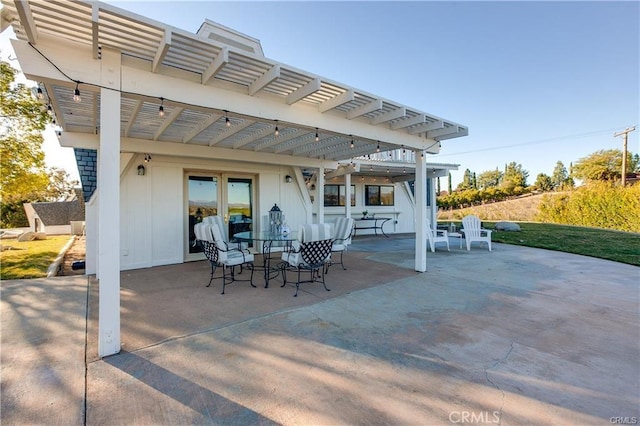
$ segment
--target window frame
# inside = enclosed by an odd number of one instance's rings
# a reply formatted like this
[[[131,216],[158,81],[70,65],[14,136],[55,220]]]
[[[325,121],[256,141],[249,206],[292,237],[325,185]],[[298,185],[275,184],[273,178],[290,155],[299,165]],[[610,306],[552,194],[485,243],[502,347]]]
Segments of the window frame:
[[[364,204],[366,206],[395,206],[395,185],[365,185]],[[383,188],[390,189],[391,203],[387,204],[383,203],[384,192],[389,193],[383,190]],[[377,195],[371,193],[371,190],[377,188]]]
[[[324,198],[323,196],[324,207],[345,207],[347,203],[343,201],[346,195],[346,185],[342,184],[325,184],[324,187]],[[327,188],[337,188],[337,204],[327,204]],[[356,207],[355,188],[356,186],[353,183],[351,186],[351,207]]]

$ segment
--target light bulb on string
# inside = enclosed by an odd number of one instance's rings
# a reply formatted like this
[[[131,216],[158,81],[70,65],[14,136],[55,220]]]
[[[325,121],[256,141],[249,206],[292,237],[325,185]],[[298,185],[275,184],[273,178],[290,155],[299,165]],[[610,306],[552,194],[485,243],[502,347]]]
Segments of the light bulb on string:
[[[164,98],[161,97],[160,100],[161,100],[161,104],[159,108],[159,115],[160,117],[164,117],[165,114],[163,104]]]
[[[76,102],[81,102],[81,98],[79,88],[79,80],[78,82],[77,80],[76,85],[74,92],[73,100]]]

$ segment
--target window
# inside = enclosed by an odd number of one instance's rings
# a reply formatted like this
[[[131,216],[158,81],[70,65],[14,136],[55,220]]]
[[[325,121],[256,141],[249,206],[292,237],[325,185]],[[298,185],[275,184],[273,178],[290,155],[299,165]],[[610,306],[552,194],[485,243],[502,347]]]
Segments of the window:
[[[394,205],[394,186],[365,185],[365,205],[369,206],[388,205]]]
[[[345,206],[346,189],[345,185],[325,185],[324,190],[324,206]],[[351,206],[355,206],[355,185],[351,185],[351,191],[350,195],[351,201]]]

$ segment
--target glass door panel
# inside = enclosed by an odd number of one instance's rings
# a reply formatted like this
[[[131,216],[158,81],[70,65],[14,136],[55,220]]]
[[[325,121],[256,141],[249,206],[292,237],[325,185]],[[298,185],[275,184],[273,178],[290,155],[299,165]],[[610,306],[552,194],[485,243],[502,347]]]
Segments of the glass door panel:
[[[250,178],[241,178],[227,177],[227,183],[226,204],[227,210],[225,217],[228,227],[228,235],[231,240],[234,234],[246,231],[251,231],[253,228],[253,197],[252,188],[253,180]]]
[[[208,176],[189,175],[187,179],[188,203],[188,254],[201,253],[203,249],[196,242],[194,230],[195,224],[202,222],[203,217],[210,216],[214,216],[218,214],[218,177]]]

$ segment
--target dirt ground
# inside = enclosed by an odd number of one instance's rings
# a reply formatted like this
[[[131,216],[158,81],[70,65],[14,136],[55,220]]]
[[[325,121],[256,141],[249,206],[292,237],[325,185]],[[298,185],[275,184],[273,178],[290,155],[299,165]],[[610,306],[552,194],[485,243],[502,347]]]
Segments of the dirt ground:
[[[73,270],[72,267],[73,262],[78,261],[85,261],[86,245],[85,246],[86,241],[84,236],[77,236],[74,242],[67,252],[64,258],[62,265],[62,270],[58,275],[70,276],[73,275],[83,275],[86,271],[83,269]]]

